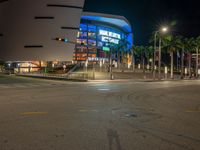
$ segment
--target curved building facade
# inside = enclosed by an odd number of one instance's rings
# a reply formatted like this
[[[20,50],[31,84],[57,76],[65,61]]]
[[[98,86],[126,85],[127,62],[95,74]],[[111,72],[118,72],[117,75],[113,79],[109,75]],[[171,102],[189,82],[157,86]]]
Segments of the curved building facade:
[[[46,61],[72,61],[73,57],[73,53],[75,45],[74,43],[68,43],[68,44],[56,41],[55,38],[66,38],[71,41],[75,41],[77,33],[79,29],[80,19],[82,12],[84,4],[84,0],[1,0],[0,3],[0,60],[9,61],[37,61],[41,60]]]
[[[77,36],[77,42],[76,47],[74,53],[74,60],[77,61],[87,61],[85,60],[91,61],[108,60],[111,48],[118,49],[120,45],[121,47],[121,51],[125,51],[131,48],[133,44],[133,35],[132,28],[130,24],[126,18],[122,16],[120,16],[105,14],[87,12],[83,12],[81,19],[80,29]]]

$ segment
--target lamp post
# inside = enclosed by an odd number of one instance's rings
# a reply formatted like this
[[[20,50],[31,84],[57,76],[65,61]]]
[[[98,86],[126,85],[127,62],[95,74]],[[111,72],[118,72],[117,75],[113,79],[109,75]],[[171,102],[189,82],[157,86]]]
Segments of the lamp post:
[[[155,53],[157,49],[157,36],[159,32],[160,34],[163,33],[163,34],[167,32],[168,32],[168,27],[162,27],[161,29],[155,32],[154,39],[154,51],[155,49],[154,54],[154,66],[153,77],[155,80],[155,57],[156,59],[155,55],[156,57]],[[159,53],[158,68],[158,78],[160,81],[161,77],[161,48],[162,40],[160,36],[159,39]]]
[[[9,68],[9,74],[11,74],[11,64],[9,62],[8,66]]]
[[[110,54],[109,59],[109,70],[110,76],[110,80],[113,80],[113,76],[112,67],[113,62],[112,64],[112,50],[110,45],[110,51],[109,56]]]
[[[113,80],[113,73],[112,70],[113,72],[112,67],[113,63],[112,62],[112,48],[110,39],[108,37],[107,41],[109,49],[109,72],[110,80]]]
[[[159,31],[156,31],[154,35],[154,52],[153,65],[153,78],[155,81],[155,74],[156,68],[155,70],[155,65],[156,59],[155,61],[156,57],[157,43],[157,35]]]
[[[17,64],[18,69],[18,73],[20,73],[20,63]]]
[[[158,73],[158,79],[161,80],[161,45],[162,41],[160,36],[159,41],[159,55],[158,68],[159,72]]]

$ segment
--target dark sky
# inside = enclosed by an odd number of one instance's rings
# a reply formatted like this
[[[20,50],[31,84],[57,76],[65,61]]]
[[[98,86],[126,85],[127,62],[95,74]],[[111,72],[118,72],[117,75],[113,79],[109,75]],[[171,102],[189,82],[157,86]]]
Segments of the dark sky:
[[[103,13],[107,13],[125,16],[131,23],[133,27],[135,39],[135,43],[138,45],[143,44],[147,44],[150,36],[153,31],[157,29],[159,25],[164,24],[168,24],[172,22],[176,21],[176,25],[171,30],[173,34],[182,35],[187,37],[196,36],[200,35],[200,5],[198,4],[198,0],[86,0],[85,7],[84,11],[90,11]]]

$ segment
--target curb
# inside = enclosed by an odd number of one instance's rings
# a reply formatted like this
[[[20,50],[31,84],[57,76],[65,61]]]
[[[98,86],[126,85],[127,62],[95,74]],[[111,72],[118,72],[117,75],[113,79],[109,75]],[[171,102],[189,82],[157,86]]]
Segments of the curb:
[[[70,79],[59,77],[61,78],[57,77],[51,77],[37,76],[26,75],[22,75],[16,74],[16,76],[24,77],[31,78],[45,79],[50,80],[58,80],[65,81],[80,82],[88,82],[88,80],[80,79]]]

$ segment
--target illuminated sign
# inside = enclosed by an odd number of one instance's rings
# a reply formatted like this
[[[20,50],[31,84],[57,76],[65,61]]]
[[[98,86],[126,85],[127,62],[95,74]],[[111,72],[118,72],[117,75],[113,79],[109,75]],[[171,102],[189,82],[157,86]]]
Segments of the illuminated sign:
[[[104,30],[99,30],[99,35],[102,35],[114,38],[121,39],[121,35],[116,33]]]
[[[109,59],[108,58],[104,58],[94,57],[88,57],[88,61],[109,61]]]
[[[103,47],[103,51],[110,51],[110,48],[108,47]]]
[[[115,39],[110,37],[102,36],[102,40],[103,42],[107,42],[117,44],[119,44],[119,40],[117,39]]]
[[[102,41],[104,42],[108,42],[116,44],[119,44],[119,40],[121,39],[121,35],[116,33],[104,30],[99,30],[99,35],[103,36],[102,37]]]

